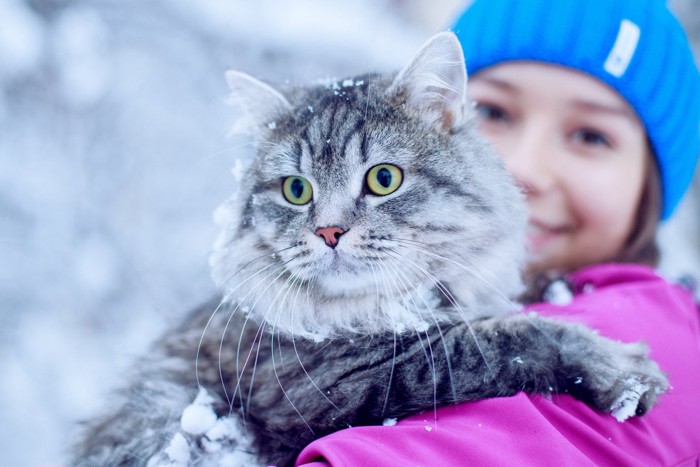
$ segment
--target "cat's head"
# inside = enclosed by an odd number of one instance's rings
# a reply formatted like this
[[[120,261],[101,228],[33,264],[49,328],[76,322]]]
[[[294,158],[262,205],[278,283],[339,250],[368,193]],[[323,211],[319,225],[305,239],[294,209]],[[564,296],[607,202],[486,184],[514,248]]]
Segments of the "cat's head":
[[[510,296],[519,291],[525,211],[521,196],[492,150],[476,135],[466,95],[466,70],[460,44],[452,33],[440,33],[429,40],[405,68],[394,75],[366,75],[331,83],[279,91],[239,71],[226,74],[234,101],[245,110],[247,128],[254,130],[258,151],[237,193],[218,210],[217,219],[223,229],[211,258],[214,277],[228,301],[280,331],[316,339],[341,334],[423,329],[437,321],[460,320],[494,312]]]

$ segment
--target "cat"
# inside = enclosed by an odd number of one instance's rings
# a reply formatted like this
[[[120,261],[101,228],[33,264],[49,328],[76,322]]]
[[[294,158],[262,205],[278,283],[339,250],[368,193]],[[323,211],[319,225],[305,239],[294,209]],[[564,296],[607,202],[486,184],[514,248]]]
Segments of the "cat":
[[[212,465],[222,460],[220,449],[235,451],[245,445],[232,435],[204,433],[217,423],[236,421],[250,438],[250,453],[261,465],[292,465],[298,452],[312,440],[346,427],[372,424],[463,401],[506,396],[522,391],[537,393],[566,392],[621,419],[644,414],[667,388],[667,380],[641,343],[625,344],[605,339],[584,326],[523,313],[506,298],[520,293],[526,211],[523,197],[489,145],[478,136],[474,114],[466,98],[467,74],[461,47],[452,32],[431,37],[404,69],[395,74],[368,74],[324,84],[278,90],[238,71],[226,74],[236,104],[246,111],[244,126],[256,136],[257,152],[236,193],[216,213],[222,231],[211,257],[212,273],[223,294],[194,312],[184,323],[164,335],[134,369],[128,384],[114,397],[106,413],[89,422],[73,452],[73,465]],[[190,409],[203,411],[192,419]]]

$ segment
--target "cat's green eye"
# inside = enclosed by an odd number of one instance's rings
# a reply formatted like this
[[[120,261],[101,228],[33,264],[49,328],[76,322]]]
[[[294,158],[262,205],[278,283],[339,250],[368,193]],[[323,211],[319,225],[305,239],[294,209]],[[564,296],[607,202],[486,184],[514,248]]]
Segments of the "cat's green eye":
[[[367,173],[366,180],[367,187],[372,194],[379,196],[386,196],[396,191],[401,185],[403,181],[403,171],[398,167],[391,164],[381,164],[371,168]]]
[[[305,205],[311,201],[313,194],[311,183],[303,177],[297,176],[290,176],[283,179],[282,192],[285,199],[292,204],[297,205]]]

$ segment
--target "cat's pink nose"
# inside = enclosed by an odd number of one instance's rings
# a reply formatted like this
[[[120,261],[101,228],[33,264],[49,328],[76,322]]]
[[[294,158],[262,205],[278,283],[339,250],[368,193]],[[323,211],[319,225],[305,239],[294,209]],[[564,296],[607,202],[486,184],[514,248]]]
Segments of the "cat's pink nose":
[[[318,228],[315,232],[316,235],[324,239],[326,245],[332,248],[336,247],[339,241],[339,238],[347,231],[335,226],[328,227]]]

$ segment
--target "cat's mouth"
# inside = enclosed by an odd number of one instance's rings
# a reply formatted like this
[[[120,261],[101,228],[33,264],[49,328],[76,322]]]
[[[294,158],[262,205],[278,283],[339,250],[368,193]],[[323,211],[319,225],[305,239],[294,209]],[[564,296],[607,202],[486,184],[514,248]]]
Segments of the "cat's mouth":
[[[348,275],[357,275],[358,269],[358,265],[344,254],[343,254],[335,250],[332,253],[332,257],[326,269],[328,274],[338,277]]]
[[[369,265],[365,264],[348,254],[335,250],[328,255],[317,268],[317,281],[327,295],[332,296],[363,295],[367,289],[376,290],[375,280]]]

